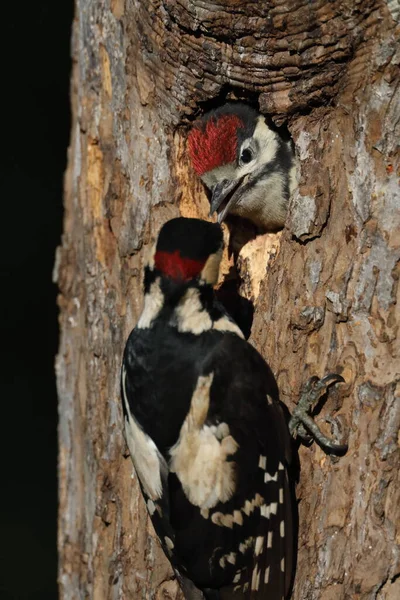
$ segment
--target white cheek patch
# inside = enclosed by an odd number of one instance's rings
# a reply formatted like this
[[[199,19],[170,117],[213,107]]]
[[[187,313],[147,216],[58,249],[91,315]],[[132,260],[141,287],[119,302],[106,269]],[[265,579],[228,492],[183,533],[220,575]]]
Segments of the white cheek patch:
[[[157,317],[161,310],[164,302],[164,297],[160,287],[160,281],[159,278],[151,284],[149,293],[145,295],[144,302],[144,307],[139,319],[136,327],[139,329],[143,329],[150,328],[153,322]]]
[[[260,116],[257,121],[257,124],[254,131],[253,138],[257,143],[258,151],[254,159],[238,168],[234,177],[236,178],[240,178],[255,171],[262,166],[274,160],[278,150],[279,144],[279,139],[277,134],[273,130],[269,128],[265,121],[264,117]]]
[[[269,175],[267,179],[261,180],[253,186],[240,198],[240,202],[234,205],[230,211],[233,214],[249,218],[254,222],[261,225],[267,222],[273,225],[282,226],[285,220],[287,212],[287,200],[284,193],[285,177],[282,173],[276,172]]]
[[[259,147],[259,153],[257,157],[257,166],[271,162],[275,158],[278,148],[278,135],[272,130],[268,126],[265,121],[264,117],[260,116],[253,136],[257,140]]]
[[[208,258],[205,265],[202,270],[200,275],[200,279],[205,283],[213,286],[217,283],[219,272],[220,265],[222,257],[222,248],[218,252],[211,254]]]
[[[170,470],[176,474],[182,485],[185,494],[191,503],[203,509],[213,508],[218,502],[227,502],[232,496],[236,487],[236,464],[226,459],[237,451],[238,445],[231,435],[218,439],[215,429],[205,424],[210,402],[210,390],[214,376],[212,372],[209,376],[200,376],[193,394],[190,410],[182,426],[178,442],[170,451],[171,458]]]
[[[185,293],[175,310],[178,331],[183,333],[188,332],[198,335],[207,330],[211,329],[212,323],[210,315],[203,307],[201,303],[198,290],[195,288],[189,288]]]
[[[145,492],[148,497],[152,502],[148,507],[150,513],[154,506],[154,502],[162,497],[161,467],[161,463],[165,462],[152,439],[145,434],[133,416],[130,411],[126,393],[126,370],[123,366],[122,375],[122,383],[123,399],[127,413],[127,417],[125,417],[125,428],[126,440],[134,467]]]
[[[156,247],[156,243],[155,243],[150,246],[146,247],[144,251],[144,266],[145,266],[149,267],[152,271],[155,267],[155,259]]]

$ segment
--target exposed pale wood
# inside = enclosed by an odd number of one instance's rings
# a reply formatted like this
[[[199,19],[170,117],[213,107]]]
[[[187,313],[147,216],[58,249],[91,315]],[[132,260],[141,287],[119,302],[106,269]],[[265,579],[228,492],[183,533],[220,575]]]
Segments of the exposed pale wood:
[[[241,292],[257,302],[251,340],[268,360],[278,378],[283,401],[292,409],[305,378],[341,368],[347,383],[330,396],[318,419],[331,413],[349,434],[350,452],[343,458],[332,460],[317,447],[301,449],[299,562],[294,600],[395,600],[399,597],[400,543],[399,428],[400,424],[399,297],[400,254],[399,131],[400,99],[398,5],[381,0],[268,2],[164,0],[77,0],[73,37],[74,69],[72,79],[73,125],[66,178],[64,235],[54,274],[58,278],[61,334],[57,371],[60,406],[60,501],[59,534],[61,600],[182,598],[149,523],[123,439],[119,393],[119,369],[124,343],[140,312],[143,257],[162,223],[179,213],[207,218],[208,205],[204,191],[189,166],[185,143],[188,123],[206,101],[231,97],[255,102],[278,123],[286,121],[294,138],[299,165],[299,185],[285,231],[277,236],[265,235],[242,247],[237,264],[242,281]],[[234,259],[225,257],[224,275]]]

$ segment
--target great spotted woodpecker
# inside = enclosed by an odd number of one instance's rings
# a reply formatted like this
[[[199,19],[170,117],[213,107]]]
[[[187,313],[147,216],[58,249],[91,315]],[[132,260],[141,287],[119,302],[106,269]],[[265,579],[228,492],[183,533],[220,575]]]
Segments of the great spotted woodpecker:
[[[289,198],[295,184],[295,168],[293,152],[290,141],[282,139],[279,134],[268,126],[263,115],[246,105],[229,103],[220,108],[210,111],[195,123],[189,135],[188,142],[189,152],[193,167],[211,193],[211,214],[217,210],[219,223],[223,221],[228,214],[237,215],[251,221],[263,230],[270,231],[281,229],[285,223]]]
[[[270,369],[261,356],[243,337],[242,333],[215,299],[213,288],[217,280],[223,244],[221,225],[195,219],[176,218],[166,223],[160,231],[155,250],[144,272],[144,308],[135,329],[131,332],[124,352],[121,382],[126,440],[154,528],[188,598],[223,599],[281,600],[286,598],[291,585],[294,557],[293,519],[295,512],[290,478],[291,440],[279,399],[277,385]]]

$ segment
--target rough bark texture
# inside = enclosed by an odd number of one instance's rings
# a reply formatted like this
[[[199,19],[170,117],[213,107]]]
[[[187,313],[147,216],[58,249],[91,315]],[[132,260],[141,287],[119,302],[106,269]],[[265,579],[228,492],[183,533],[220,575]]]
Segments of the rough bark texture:
[[[278,236],[264,235],[243,247],[238,261],[243,293],[257,303],[251,338],[276,373],[283,401],[292,409],[307,376],[341,369],[347,383],[330,396],[317,418],[332,414],[348,436],[350,450],[344,458],[330,459],[316,446],[301,449],[299,557],[294,600],[400,599],[400,517],[399,454],[400,396],[399,339],[400,211],[398,142],[400,138],[399,3],[374,0],[331,1],[273,0],[268,2],[179,0],[77,0],[73,36],[74,69],[72,78],[73,126],[66,183],[64,235],[55,270],[60,289],[61,342],[57,365],[60,406],[60,516],[59,520],[60,592],[61,600],[95,599],[180,598],[180,592],[150,526],[123,439],[119,391],[119,370],[123,345],[140,312],[142,259],[163,221],[180,214],[206,217],[208,206],[204,191],[189,167],[185,143],[188,122],[204,107],[235,97],[256,103],[278,123],[286,122],[294,138],[299,165],[299,190],[294,196],[286,230]]]

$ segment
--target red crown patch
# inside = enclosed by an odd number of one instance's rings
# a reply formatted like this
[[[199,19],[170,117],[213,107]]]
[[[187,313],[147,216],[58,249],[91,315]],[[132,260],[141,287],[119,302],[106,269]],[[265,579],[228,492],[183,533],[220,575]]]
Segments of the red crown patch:
[[[205,126],[201,123],[193,127],[188,137],[188,141],[189,151],[194,169],[199,176],[220,166],[233,162],[236,158],[237,148],[238,144],[237,133],[238,128],[244,128],[244,124],[240,118],[234,114],[224,115],[216,119],[212,117],[208,120]]]
[[[165,275],[176,280],[186,281],[195,278],[201,271],[206,261],[204,260],[195,260],[187,258],[181,256],[179,250],[175,250],[175,252],[157,251],[155,255],[155,267]]]

